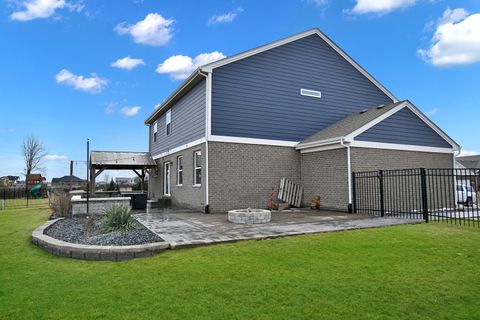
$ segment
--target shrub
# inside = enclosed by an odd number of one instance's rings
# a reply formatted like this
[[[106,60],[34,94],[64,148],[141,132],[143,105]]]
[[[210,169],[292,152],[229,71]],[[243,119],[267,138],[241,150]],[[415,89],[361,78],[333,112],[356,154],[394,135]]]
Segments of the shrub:
[[[108,209],[103,212],[102,224],[106,231],[110,232],[115,231],[121,231],[123,232],[135,229],[134,220],[133,216],[132,211],[128,206],[119,205],[115,205]]]

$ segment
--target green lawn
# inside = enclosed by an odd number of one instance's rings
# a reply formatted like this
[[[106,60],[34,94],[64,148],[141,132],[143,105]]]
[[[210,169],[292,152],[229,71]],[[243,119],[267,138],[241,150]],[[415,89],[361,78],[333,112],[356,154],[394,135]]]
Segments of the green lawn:
[[[480,319],[480,232],[479,228],[459,227],[443,224],[425,224],[323,234],[219,245],[165,252],[153,257],[119,263],[82,261],[55,257],[29,244],[31,231],[46,220],[48,213],[44,208],[0,211],[0,319],[288,319]]]

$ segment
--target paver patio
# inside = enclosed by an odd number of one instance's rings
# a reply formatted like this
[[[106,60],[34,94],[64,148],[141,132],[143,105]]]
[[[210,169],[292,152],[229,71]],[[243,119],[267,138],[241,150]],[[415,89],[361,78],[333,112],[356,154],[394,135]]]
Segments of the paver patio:
[[[175,208],[166,209],[152,209],[147,212],[140,212],[135,215],[138,221],[157,234],[166,241],[170,243],[172,249],[184,247],[242,240],[262,239],[305,234],[367,228],[390,226],[404,224],[421,223],[423,220],[413,220],[394,218],[385,218],[359,215],[328,211],[312,211],[308,210],[289,212],[272,212],[272,219],[271,223],[252,225],[234,224],[227,221],[227,214],[208,214]]]

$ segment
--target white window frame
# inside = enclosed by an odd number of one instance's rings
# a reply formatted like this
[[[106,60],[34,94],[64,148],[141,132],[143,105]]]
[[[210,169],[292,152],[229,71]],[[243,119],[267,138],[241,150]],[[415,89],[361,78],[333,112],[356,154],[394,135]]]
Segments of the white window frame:
[[[157,141],[157,139],[158,125],[157,121],[155,121],[153,127],[153,138],[152,138],[154,143],[158,142]]]
[[[197,186],[201,186],[201,178],[200,179],[200,183],[198,183],[196,174],[197,170],[200,170],[200,177],[201,177],[202,169],[202,161],[201,156],[202,158],[202,151],[200,150],[198,150],[194,152],[193,163],[193,176],[194,184],[192,185],[199,187]],[[200,156],[200,166],[197,166],[197,155]]]
[[[171,109],[166,112],[166,134],[168,137],[171,133]]]
[[[171,196],[171,175],[172,163],[170,162],[165,162],[163,165],[163,195],[168,197]],[[168,176],[167,173],[167,166],[168,168]],[[168,186],[168,193],[167,190],[167,184]]]
[[[181,155],[179,156],[177,156],[177,182],[176,186],[183,186],[183,177],[184,179],[183,172],[183,156]],[[182,183],[179,183],[180,178],[180,174],[181,176]],[[181,161],[181,170],[179,164]]]
[[[301,88],[300,90],[300,94],[303,96],[307,96],[316,98],[320,99],[322,95],[321,92],[321,91],[309,89]]]

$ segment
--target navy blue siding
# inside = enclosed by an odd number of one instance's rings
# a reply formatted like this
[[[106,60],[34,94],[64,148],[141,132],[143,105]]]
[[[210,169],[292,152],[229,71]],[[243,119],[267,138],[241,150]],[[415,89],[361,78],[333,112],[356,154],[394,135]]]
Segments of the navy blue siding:
[[[355,140],[363,141],[412,145],[444,148],[451,148],[452,146],[431,128],[413,112],[409,108],[404,108],[356,137]]]
[[[212,134],[241,137],[295,141],[300,141],[352,113],[381,104],[393,101],[335,51],[317,35],[313,35],[218,68],[213,70],[212,89]],[[299,95],[302,88],[322,91],[322,99]]]
[[[180,146],[205,137],[205,123],[206,101],[206,81],[202,80],[177,102],[171,107],[171,134],[167,136],[166,131],[166,113],[164,113],[154,121],[158,123],[157,142],[153,142],[153,130],[154,124],[150,125],[150,153],[155,156]]]

